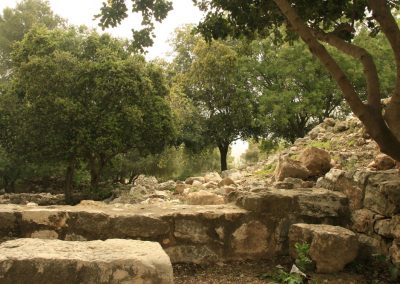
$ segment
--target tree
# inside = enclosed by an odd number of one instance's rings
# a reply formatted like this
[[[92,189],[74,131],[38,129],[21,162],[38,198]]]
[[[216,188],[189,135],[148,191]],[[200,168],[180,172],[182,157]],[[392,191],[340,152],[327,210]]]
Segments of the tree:
[[[339,108],[343,100],[341,95],[335,84],[323,67],[309,54],[304,44],[299,43],[275,45],[271,37],[264,39],[255,39],[250,43],[246,41],[242,43],[244,51],[243,62],[244,75],[247,79],[248,88],[254,95],[259,97],[259,112],[260,120],[271,138],[283,138],[291,142],[304,135],[317,124],[322,122],[324,118],[344,111]]]
[[[131,55],[127,50],[125,42],[112,38],[108,35],[99,35],[93,32],[75,29],[50,31],[42,27],[38,27],[31,30],[18,45],[13,57],[14,83],[8,94],[18,102],[18,115],[14,117],[15,112],[9,113],[4,109],[0,116],[9,120],[6,124],[10,135],[3,135],[1,144],[10,145],[9,149],[29,153],[28,157],[33,160],[47,160],[62,161],[66,164],[65,179],[65,191],[67,199],[71,199],[71,189],[75,170],[81,160],[86,163],[91,176],[91,187],[96,189],[100,181],[105,166],[117,155],[136,148],[142,155],[159,152],[173,141],[174,135],[171,112],[165,100],[167,90],[162,73],[156,65],[146,63],[143,57]]]
[[[201,140],[204,145],[210,144],[219,148],[221,167],[222,171],[227,169],[227,157],[230,144],[234,141],[240,138],[245,138],[256,134],[255,125],[255,105],[254,96],[244,88],[242,86],[239,62],[239,56],[233,49],[223,42],[213,41],[210,45],[200,38],[192,40],[189,32],[185,40],[179,41],[186,46],[192,46],[192,50],[177,48],[178,53],[183,50],[185,54],[180,54],[175,58],[179,60],[176,64],[185,63],[178,66],[178,70],[182,70],[184,92],[197,109],[191,113],[198,117],[196,124],[191,124],[191,129],[184,132],[189,132],[193,140],[193,134],[199,133],[202,139],[194,139],[194,145],[198,145]],[[187,145],[191,139],[184,139]],[[198,125],[198,130],[192,129]],[[180,43],[175,46],[180,48]]]
[[[22,40],[25,34],[35,25],[42,25],[50,29],[53,29],[60,26],[64,23],[63,19],[53,13],[47,1],[41,0],[23,0],[17,4],[15,8],[5,8],[0,16],[0,78],[5,79],[4,77],[9,73],[11,61],[11,53],[13,49],[13,45],[18,41]]]
[[[263,36],[274,32],[278,39],[283,37],[279,31],[282,25],[286,26],[289,32],[285,40],[292,40],[298,36],[306,43],[313,55],[317,57],[335,80],[342,92],[343,96],[353,112],[362,122],[371,136],[377,143],[382,151],[400,162],[400,30],[392,11],[399,11],[400,0],[384,0],[338,1],[334,0],[320,1],[314,1],[312,6],[307,0],[281,0],[259,1],[225,0],[193,0],[206,14],[203,22],[199,25],[199,29],[208,39],[223,37],[230,35],[238,36],[243,35],[250,37],[256,34]],[[381,31],[389,43],[395,59],[396,69],[396,81],[392,92],[390,101],[383,110],[381,103],[382,93],[376,64],[370,52],[352,40],[357,32],[357,24],[366,24],[373,35]],[[366,83],[367,95],[367,100],[363,101],[361,95],[355,88],[343,69],[328,51],[324,44],[329,45],[358,61],[362,64]],[[156,13],[163,9],[158,9],[154,2],[161,2],[166,5],[171,2],[159,0],[160,1],[133,1],[140,12],[150,15],[158,15],[157,20],[162,20],[164,15]],[[121,19],[121,14],[114,15],[102,13],[104,17]]]

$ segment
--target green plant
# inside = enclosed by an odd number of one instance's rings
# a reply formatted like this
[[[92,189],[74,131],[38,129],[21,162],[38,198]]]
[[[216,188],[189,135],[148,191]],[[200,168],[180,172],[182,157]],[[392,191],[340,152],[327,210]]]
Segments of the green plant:
[[[258,175],[262,176],[274,173],[276,166],[275,164],[269,164],[265,166],[264,169],[263,169],[254,173],[257,175]]]
[[[296,266],[301,270],[305,272],[306,271],[310,270],[312,267],[313,262],[312,261],[309,257],[309,253],[310,245],[307,243],[296,243],[295,246],[297,257],[295,261]]]
[[[295,273],[288,273],[284,271],[284,270],[280,268],[272,272],[265,273],[260,276],[260,279],[267,280],[267,279],[271,279],[279,283],[292,284],[301,284],[305,283],[303,278],[302,275]]]
[[[314,147],[327,150],[332,150],[333,146],[332,142],[330,141],[311,141],[308,146],[313,147]]]

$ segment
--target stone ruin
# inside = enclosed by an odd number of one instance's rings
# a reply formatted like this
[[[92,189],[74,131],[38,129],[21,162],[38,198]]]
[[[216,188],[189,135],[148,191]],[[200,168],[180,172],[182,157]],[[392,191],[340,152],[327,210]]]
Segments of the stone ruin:
[[[310,256],[316,266],[317,273],[334,273],[342,270],[344,266],[357,258],[366,258],[376,254],[388,256],[394,264],[400,265],[400,177],[397,169],[392,169],[395,163],[377,154],[376,149],[352,120],[345,123],[327,120],[290,148],[270,157],[267,161],[240,171],[229,171],[222,174],[210,173],[202,177],[192,177],[183,182],[170,181],[163,183],[143,178],[129,191],[117,191],[114,198],[105,202],[85,201],[76,206],[55,205],[58,201],[42,207],[33,201],[0,205],[0,283],[33,283],[28,279],[35,279],[36,283],[55,283],[44,280],[50,271],[58,271],[57,275],[65,280],[56,283],[131,283],[173,283],[171,263],[213,263],[249,259],[269,259],[290,255],[295,259],[294,243],[310,243]],[[348,136],[346,129],[357,134],[352,137],[358,143],[349,155],[347,149],[321,149],[308,145],[310,141],[338,141],[343,144],[342,136]],[[359,157],[357,168],[351,170],[343,165],[352,156]],[[276,169],[270,173],[256,174],[261,169],[270,167],[273,163]],[[354,149],[365,153],[362,158]],[[371,155],[377,157],[371,164]]]

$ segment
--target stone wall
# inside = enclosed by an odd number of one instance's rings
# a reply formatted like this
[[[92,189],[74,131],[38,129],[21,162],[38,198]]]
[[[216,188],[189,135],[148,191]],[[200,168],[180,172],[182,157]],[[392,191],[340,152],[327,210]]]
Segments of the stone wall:
[[[0,236],[2,240],[17,238],[34,238],[57,239],[72,241],[101,240],[117,238],[155,241],[159,242],[170,257],[172,262],[183,262],[200,263],[225,261],[237,259],[248,259],[269,258],[288,253],[288,231],[291,224],[298,223],[320,223],[338,225],[346,225],[349,221],[349,213],[348,200],[344,194],[323,189],[271,190],[260,193],[255,193],[239,198],[236,205],[211,205],[205,206],[183,205],[138,205],[120,204],[108,205],[98,202],[87,203],[79,206],[48,206],[44,207],[15,205],[0,205]]]
[[[332,169],[325,177],[318,180],[317,185],[336,191],[342,192],[349,198],[350,206],[352,212],[351,223],[348,227],[356,232],[361,245],[360,256],[368,256],[375,254],[389,256],[394,264],[400,264],[400,176],[398,170],[377,171],[367,170],[359,170],[351,173],[336,169]]]

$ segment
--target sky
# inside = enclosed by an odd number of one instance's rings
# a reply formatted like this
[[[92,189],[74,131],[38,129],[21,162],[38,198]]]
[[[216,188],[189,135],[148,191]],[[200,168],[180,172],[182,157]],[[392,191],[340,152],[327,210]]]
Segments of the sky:
[[[186,24],[197,24],[202,18],[202,12],[192,5],[192,0],[173,0],[173,9],[162,23],[156,23],[154,46],[148,49],[147,59],[153,59],[159,57],[167,59],[172,50],[168,43],[175,29]],[[104,0],[48,0],[53,11],[58,15],[68,20],[69,23],[75,25],[85,25],[92,28],[96,28],[99,32],[103,31],[98,26],[98,22],[94,19],[94,15],[98,14]],[[140,27],[141,16],[131,14],[128,18],[123,21],[118,27],[107,29],[105,31],[117,37],[126,38],[132,38],[131,29]],[[232,154],[235,158],[235,163],[238,163],[240,155],[245,152],[248,146],[246,142],[238,141],[232,146]],[[0,0],[0,12],[6,7],[14,7],[19,0]]]
[[[174,9],[170,12],[168,16],[161,24],[157,23],[155,32],[156,36],[154,46],[148,49],[147,59],[153,59],[157,57],[166,57],[171,50],[168,44],[168,40],[175,29],[185,24],[193,23],[194,24],[198,23],[202,17],[202,13],[193,5],[191,0],[173,0]],[[103,0],[48,0],[53,11],[60,16],[68,20],[69,24],[79,25],[83,25],[101,30],[98,26],[97,20],[94,20],[94,15],[99,13]],[[132,38],[131,29],[140,27],[141,18],[137,15],[132,14],[117,27],[104,30],[117,37],[128,38]],[[19,0],[0,0],[0,12],[6,7],[14,7]]]

